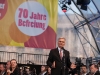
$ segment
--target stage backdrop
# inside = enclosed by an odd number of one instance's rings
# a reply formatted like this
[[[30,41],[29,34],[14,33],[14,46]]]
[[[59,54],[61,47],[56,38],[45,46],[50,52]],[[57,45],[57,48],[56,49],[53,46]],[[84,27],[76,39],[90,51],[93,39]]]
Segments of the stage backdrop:
[[[56,47],[56,36],[57,14],[58,0],[0,0],[0,44],[3,45],[15,46],[28,47],[39,48],[50,49]]]

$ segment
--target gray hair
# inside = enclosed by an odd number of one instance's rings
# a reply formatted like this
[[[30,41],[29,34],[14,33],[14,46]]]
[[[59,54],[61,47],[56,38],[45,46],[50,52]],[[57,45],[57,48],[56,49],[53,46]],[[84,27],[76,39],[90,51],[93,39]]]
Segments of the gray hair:
[[[67,40],[63,37],[59,37],[58,40],[61,39]]]

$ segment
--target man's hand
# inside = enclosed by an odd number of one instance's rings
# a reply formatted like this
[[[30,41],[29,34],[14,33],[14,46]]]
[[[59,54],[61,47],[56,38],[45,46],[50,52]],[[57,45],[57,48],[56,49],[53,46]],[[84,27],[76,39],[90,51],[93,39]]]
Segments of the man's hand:
[[[7,71],[7,75],[9,75],[13,72],[8,69]]]
[[[54,68],[55,68],[55,61],[54,61],[51,67]]]

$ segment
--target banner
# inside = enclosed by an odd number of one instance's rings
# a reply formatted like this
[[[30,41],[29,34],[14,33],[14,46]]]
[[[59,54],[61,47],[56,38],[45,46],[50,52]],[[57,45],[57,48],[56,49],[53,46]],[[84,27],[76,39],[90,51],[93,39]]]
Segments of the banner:
[[[58,4],[58,0],[0,0],[0,44],[3,45],[15,46],[26,47],[39,48],[50,49],[56,47],[56,36],[57,20],[57,16],[58,10],[57,12]]]

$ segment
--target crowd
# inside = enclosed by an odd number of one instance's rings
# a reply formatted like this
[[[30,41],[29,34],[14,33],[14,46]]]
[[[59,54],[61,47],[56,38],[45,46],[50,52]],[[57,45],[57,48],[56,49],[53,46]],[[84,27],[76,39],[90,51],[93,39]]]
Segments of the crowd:
[[[36,70],[34,67],[33,70],[30,70],[29,67],[21,67],[19,68],[17,64],[17,61],[14,59],[13,59],[9,61],[8,60],[6,64],[1,63],[0,66],[0,75],[38,75],[36,74]],[[69,70],[69,75],[100,75],[99,69],[98,65],[94,64],[90,64],[90,66],[88,67],[85,65],[84,64],[79,67],[77,67],[77,65],[73,63],[72,63]],[[41,68],[41,73],[40,71],[39,75],[51,75],[51,68],[50,67],[46,65],[42,65]]]
[[[35,68],[31,69],[28,67],[26,66],[22,67],[24,66],[20,67],[22,66],[18,67],[18,65],[16,59],[13,59],[9,61],[8,60],[6,64],[2,63],[0,63],[0,75],[38,75],[36,73],[36,69]],[[45,65],[42,65],[41,68],[41,73],[40,71],[39,75],[50,75],[51,69],[51,68]]]

